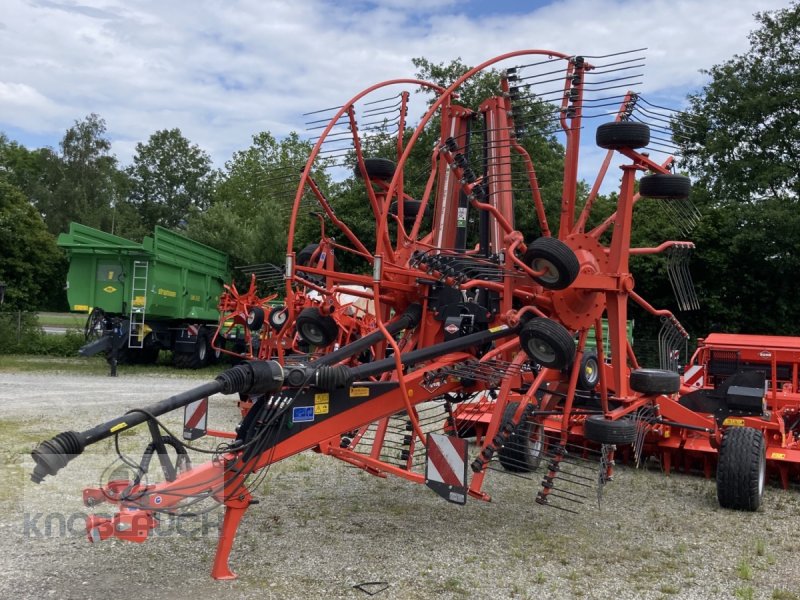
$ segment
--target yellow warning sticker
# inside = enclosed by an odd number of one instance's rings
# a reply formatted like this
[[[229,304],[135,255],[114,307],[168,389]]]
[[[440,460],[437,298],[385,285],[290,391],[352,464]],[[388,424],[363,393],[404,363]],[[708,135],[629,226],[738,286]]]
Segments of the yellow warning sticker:
[[[133,299],[133,306],[136,307],[141,307],[145,306],[145,297],[143,296],[135,296]]]
[[[350,387],[350,397],[369,397],[369,388],[363,387]]]
[[[127,423],[123,422],[117,424],[110,428],[110,432],[114,432],[118,431],[127,427]]]
[[[723,426],[743,426],[746,424],[745,423],[744,419],[741,419],[729,417],[723,421]]]
[[[783,459],[787,458],[785,453],[777,452],[772,452],[770,456],[771,459]]]
[[[175,298],[177,295],[176,291],[160,288],[157,291],[158,295],[164,296],[166,297]]]
[[[318,393],[320,394],[315,394],[314,399],[314,401],[315,405],[324,404],[328,404],[329,402],[329,393]]]
[[[316,415],[327,414],[329,413],[329,405],[328,403],[324,403],[316,404],[315,402],[314,411],[315,416]]]
[[[103,288],[103,290],[107,293],[112,293],[118,290],[114,287],[110,285]]]
[[[73,308],[74,311],[78,311],[89,312],[89,306],[87,305],[74,305]]]
[[[507,329],[509,327],[506,325],[501,325],[493,327],[488,330],[493,333]]]

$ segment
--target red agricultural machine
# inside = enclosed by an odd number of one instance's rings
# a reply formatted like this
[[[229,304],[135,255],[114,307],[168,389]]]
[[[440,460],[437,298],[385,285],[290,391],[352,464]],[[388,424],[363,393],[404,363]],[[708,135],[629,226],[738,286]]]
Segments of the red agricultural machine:
[[[392,475],[426,485],[451,503],[491,499],[483,486],[489,471],[499,470],[536,478],[538,504],[573,510],[610,479],[617,445],[641,450],[648,436],[662,435],[673,425],[704,433],[710,444],[735,447],[737,454],[752,441],[721,434],[717,424],[676,400],[682,383],[677,372],[640,368],[626,335],[628,303],[633,302],[665,320],[667,346],[686,335],[671,312],[654,308],[635,292],[629,257],[692,247],[690,243],[669,241],[652,248],[630,248],[634,205],[648,197],[664,201],[682,211],[691,186],[687,177],[672,173],[673,159],[655,160],[643,97],[631,92],[612,97],[627,73],[641,66],[641,56],[629,54],[590,58],[540,50],[524,50],[493,58],[465,73],[447,88],[412,79],[396,79],[370,87],[336,109],[313,115],[319,133],[295,191],[284,271],[287,303],[270,318],[269,350],[220,374],[214,381],[82,432],[64,432],[34,449],[34,482],[56,473],[88,445],[147,422],[155,452],[193,447],[161,432],[158,416],[216,393],[236,394],[248,404],[242,422],[215,451],[210,463],[174,472],[161,484],[143,484],[139,477],[85,490],[85,503],[112,502],[121,508],[114,518],[90,517],[86,526],[92,542],[113,537],[143,542],[160,515],[194,511],[200,501],[225,505],[225,516],[211,576],[220,579],[234,578],[227,561],[239,523],[253,500],[251,487],[271,464],[310,448],[381,477]],[[525,134],[550,129],[562,136],[565,153],[559,207],[552,216],[536,177],[536,156],[525,149]],[[604,116],[595,140],[608,154],[589,196],[579,198],[578,161],[584,122]],[[319,173],[345,173],[353,191],[357,191],[375,227],[360,228],[343,221],[336,210],[342,200],[325,188]],[[616,208],[611,215],[592,215],[604,175],[615,156],[623,161]],[[495,94],[474,107],[459,104],[460,91],[492,68],[497,75]],[[322,226],[319,245],[296,254],[297,224],[311,204]],[[722,505],[745,510],[758,501],[746,478],[721,490]],[[522,206],[528,209],[527,236],[516,224]],[[467,443],[480,417],[487,421],[475,444]],[[419,107],[420,89],[434,97],[429,104]],[[594,339],[594,360],[587,360],[587,340]]]

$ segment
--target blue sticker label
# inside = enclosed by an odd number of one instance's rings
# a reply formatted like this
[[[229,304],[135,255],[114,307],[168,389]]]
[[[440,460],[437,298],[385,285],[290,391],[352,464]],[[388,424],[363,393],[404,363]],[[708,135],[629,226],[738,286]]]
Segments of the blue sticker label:
[[[294,407],[292,413],[292,419],[294,423],[303,422],[310,422],[314,421],[314,409],[313,405],[308,407]]]

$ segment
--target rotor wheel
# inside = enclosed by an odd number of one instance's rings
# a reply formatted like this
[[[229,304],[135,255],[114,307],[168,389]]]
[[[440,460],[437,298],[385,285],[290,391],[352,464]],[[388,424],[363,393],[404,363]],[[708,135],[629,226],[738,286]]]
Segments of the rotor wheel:
[[[602,444],[627,445],[635,443],[637,436],[637,429],[635,421],[627,418],[623,418],[615,420],[607,419],[602,415],[590,415],[584,422],[584,437],[590,441]]]
[[[627,121],[618,121],[600,125],[596,132],[596,144],[601,148],[613,150],[642,148],[648,145],[650,141],[650,130],[649,126],[643,123]]]
[[[296,328],[298,333],[302,340],[313,346],[320,347],[325,347],[331,344],[338,337],[338,325],[332,317],[322,315],[317,307],[309,307],[300,312],[296,320]]]
[[[559,290],[566,288],[574,282],[580,270],[580,264],[573,250],[561,240],[551,237],[540,237],[529,244],[523,258],[523,262],[534,271],[546,271],[541,275],[532,278],[546,289]]]
[[[518,425],[510,435],[498,452],[498,459],[504,469],[510,472],[523,473],[534,471],[540,466],[544,448],[544,424],[527,421]],[[503,417],[503,423],[510,423],[519,405],[519,402],[510,402],[505,409]]]
[[[716,480],[718,501],[721,507],[735,510],[756,511],[760,506],[766,478],[766,442],[760,430],[747,427],[730,427],[724,431],[719,452]]]
[[[550,319],[540,317],[536,317],[527,322],[520,331],[519,336],[522,347],[531,360],[544,367],[556,369],[565,369],[573,362],[576,350],[575,340],[564,326]]]
[[[644,175],[639,182],[639,192],[641,196],[656,199],[684,199],[688,198],[691,188],[691,182],[689,178],[685,176],[676,174],[659,174]]]

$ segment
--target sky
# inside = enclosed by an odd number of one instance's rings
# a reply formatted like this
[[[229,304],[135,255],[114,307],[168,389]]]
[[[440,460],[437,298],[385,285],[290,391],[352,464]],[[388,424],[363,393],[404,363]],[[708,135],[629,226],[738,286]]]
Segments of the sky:
[[[688,93],[700,90],[708,78],[701,72],[748,49],[747,33],[755,27],[753,12],[787,7],[789,0],[529,0],[229,0],[2,0],[0,31],[0,132],[29,147],[57,146],[66,129],[92,112],[105,119],[113,151],[123,165],[129,164],[137,144],[158,130],[178,127],[186,137],[209,153],[218,168],[236,151],[249,147],[253,134],[267,130],[277,137],[305,129],[303,113],[341,104],[362,89],[381,80],[414,76],[413,57],[424,57],[437,64],[460,57],[465,64],[477,64],[493,56],[525,48],[549,49],[570,54],[596,55],[647,47],[642,92],[680,108]],[[602,153],[589,149],[580,174],[589,179]]]

